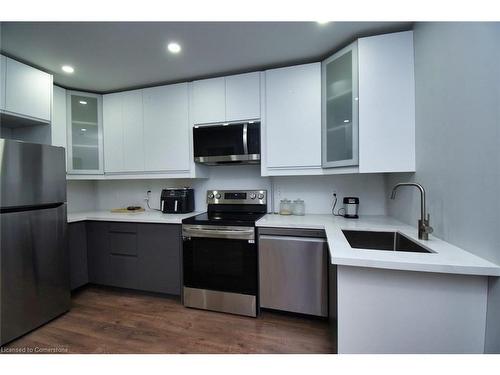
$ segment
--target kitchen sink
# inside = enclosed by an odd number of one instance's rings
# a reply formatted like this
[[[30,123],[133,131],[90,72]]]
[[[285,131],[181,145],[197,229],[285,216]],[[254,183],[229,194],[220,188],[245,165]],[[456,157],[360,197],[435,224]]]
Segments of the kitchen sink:
[[[352,248],[357,249],[379,250],[388,251],[412,252],[421,253],[434,253],[431,251],[398,232],[360,231],[362,230],[341,230]]]

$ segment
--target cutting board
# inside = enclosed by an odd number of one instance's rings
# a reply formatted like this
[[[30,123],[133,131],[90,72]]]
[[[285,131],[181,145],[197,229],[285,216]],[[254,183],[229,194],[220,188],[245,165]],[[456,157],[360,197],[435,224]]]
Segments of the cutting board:
[[[142,207],[137,209],[131,210],[126,209],[128,208],[115,208],[111,209],[111,212],[114,213],[132,213],[143,212],[146,210]]]

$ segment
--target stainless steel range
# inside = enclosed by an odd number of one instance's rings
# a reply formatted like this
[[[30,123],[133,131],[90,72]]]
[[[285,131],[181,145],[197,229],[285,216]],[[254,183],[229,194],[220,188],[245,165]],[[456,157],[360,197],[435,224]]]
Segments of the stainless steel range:
[[[183,298],[185,306],[190,307],[231,313],[255,317],[257,313],[257,284],[258,274],[257,263],[258,257],[255,232],[255,222],[267,212],[267,190],[208,190],[207,195],[208,212],[182,220],[182,228],[183,240],[183,273],[184,277]]]

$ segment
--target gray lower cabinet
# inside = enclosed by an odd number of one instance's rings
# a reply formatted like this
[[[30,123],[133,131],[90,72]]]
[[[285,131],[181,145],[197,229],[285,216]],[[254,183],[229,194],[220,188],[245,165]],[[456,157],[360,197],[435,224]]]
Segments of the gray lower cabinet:
[[[180,295],[181,287],[181,251],[182,247],[181,236],[181,225],[155,224],[139,224],[140,229],[138,238],[140,245],[139,267],[142,271],[139,281],[139,289],[178,295]]]
[[[72,223],[68,225],[68,243],[70,266],[70,283],[71,291],[86,284],[89,282],[87,256],[87,241],[86,222],[78,222],[76,223]]]
[[[181,271],[181,225],[104,222],[87,222],[89,277],[91,283],[177,295],[180,295]]]

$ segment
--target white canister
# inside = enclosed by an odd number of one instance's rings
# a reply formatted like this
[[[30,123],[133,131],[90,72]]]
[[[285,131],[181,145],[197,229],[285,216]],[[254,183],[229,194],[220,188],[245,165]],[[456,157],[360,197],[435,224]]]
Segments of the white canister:
[[[280,207],[279,214],[282,215],[290,215],[293,213],[292,202],[289,200],[285,198],[280,201]]]
[[[305,203],[304,201],[300,199],[296,199],[293,203],[293,215],[296,215],[301,216],[305,215]]]

